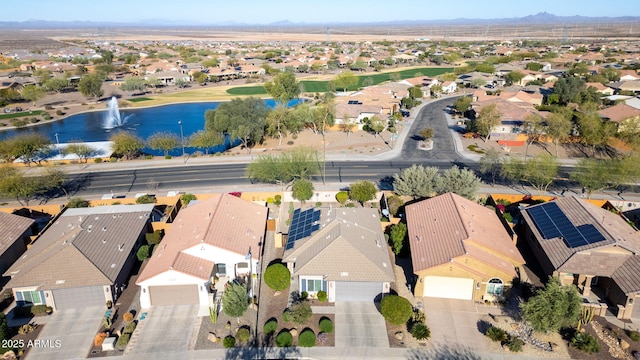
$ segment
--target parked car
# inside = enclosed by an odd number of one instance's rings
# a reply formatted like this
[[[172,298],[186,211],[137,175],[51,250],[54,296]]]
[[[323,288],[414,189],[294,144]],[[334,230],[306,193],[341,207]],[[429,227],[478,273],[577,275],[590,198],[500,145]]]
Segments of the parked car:
[[[401,110],[400,112],[403,117],[408,117],[410,116],[410,112],[405,110]]]

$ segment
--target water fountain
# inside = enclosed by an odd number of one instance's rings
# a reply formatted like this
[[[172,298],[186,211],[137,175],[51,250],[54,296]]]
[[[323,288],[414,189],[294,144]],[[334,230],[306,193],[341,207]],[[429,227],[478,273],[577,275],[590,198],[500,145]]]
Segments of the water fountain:
[[[117,127],[121,127],[125,124],[127,120],[131,115],[125,117],[120,113],[117,100],[114,96],[107,102],[108,110],[103,122],[103,129],[112,129]]]

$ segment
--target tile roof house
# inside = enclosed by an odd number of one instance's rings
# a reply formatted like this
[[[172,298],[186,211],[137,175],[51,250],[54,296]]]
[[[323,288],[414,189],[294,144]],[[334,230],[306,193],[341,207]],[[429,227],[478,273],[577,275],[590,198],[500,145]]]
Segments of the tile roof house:
[[[139,276],[136,284],[141,287],[140,303],[143,308],[161,305],[194,304],[209,306],[213,300],[210,289],[217,277],[222,284],[238,278],[248,278],[251,273],[256,275],[265,234],[268,208],[229,194],[219,194],[207,199],[190,205],[179,212],[170,228]]]
[[[153,204],[143,205],[119,205],[71,209],[67,209],[3,275],[12,277],[6,286],[12,288],[17,304],[45,304],[59,310],[104,305],[106,301],[117,299],[123,286],[128,282],[131,269],[136,260],[136,253],[149,226],[149,216],[153,209]]]
[[[3,273],[27,250],[26,245],[29,241],[33,230],[35,221],[29,218],[4,212],[0,212],[0,273]]]
[[[390,283],[394,281],[393,263],[379,222],[379,214],[376,209],[362,208],[313,208],[305,211],[295,210],[291,224],[282,261],[286,263],[300,292],[305,291],[314,296],[319,290],[326,291],[330,302],[341,301],[374,301],[380,294],[389,293]],[[306,236],[297,236],[291,231],[299,221],[297,215],[306,213],[314,217],[309,225],[317,228]]]
[[[625,127],[627,121],[637,121],[640,117],[640,109],[630,106],[625,103],[622,103],[597,111],[601,118],[606,119],[613,122],[618,123],[618,131],[624,131]]]
[[[613,311],[621,319],[640,319],[640,234],[623,219],[620,215],[576,197],[563,197],[551,202],[526,207],[521,212],[524,224],[523,239],[531,249],[544,273],[558,277],[563,284],[575,284],[586,298],[591,299],[592,292],[602,299],[606,299],[614,305]]]
[[[485,300],[493,301],[501,297],[505,288],[511,285],[512,279],[518,276],[517,268],[524,264],[524,260],[495,212],[488,208],[453,193],[448,193],[406,205],[406,217],[413,269],[414,274],[418,277],[413,294],[421,296],[460,299],[480,301]]]

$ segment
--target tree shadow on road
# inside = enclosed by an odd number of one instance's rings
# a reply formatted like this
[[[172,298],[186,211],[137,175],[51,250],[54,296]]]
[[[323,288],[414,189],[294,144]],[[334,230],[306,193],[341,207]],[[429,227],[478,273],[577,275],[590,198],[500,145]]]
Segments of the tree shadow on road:
[[[296,348],[266,348],[246,347],[230,348],[226,350],[224,359],[232,360],[241,359],[292,359],[301,357],[301,352]]]
[[[438,344],[432,349],[409,349],[407,359],[412,360],[481,360],[482,358],[470,349],[466,347],[458,345]]]

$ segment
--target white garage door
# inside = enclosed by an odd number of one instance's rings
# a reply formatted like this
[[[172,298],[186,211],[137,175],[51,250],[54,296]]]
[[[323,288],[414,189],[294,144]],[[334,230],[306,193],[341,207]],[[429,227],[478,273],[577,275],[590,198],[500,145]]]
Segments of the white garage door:
[[[380,293],[381,295],[383,288],[382,283],[378,282],[344,282],[336,281],[336,294],[335,301],[358,301],[373,302]]]
[[[424,279],[424,291],[423,295],[427,297],[434,297],[456,299],[471,300],[473,295],[474,279],[431,276],[426,276]]]
[[[149,290],[152,306],[175,305],[199,304],[198,285],[177,285],[175,286],[153,286],[149,287]]]

